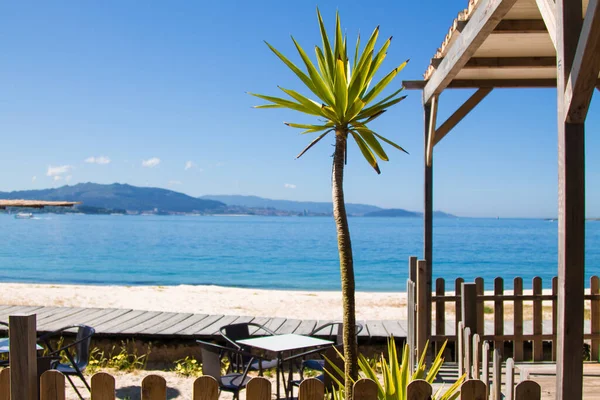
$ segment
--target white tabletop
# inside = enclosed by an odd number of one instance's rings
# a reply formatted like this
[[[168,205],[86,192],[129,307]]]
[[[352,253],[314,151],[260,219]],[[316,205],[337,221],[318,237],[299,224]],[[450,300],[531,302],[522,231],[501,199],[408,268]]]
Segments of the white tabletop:
[[[9,338],[0,338],[0,353],[8,353],[9,351]],[[38,344],[36,344],[36,350],[43,350],[43,347]]]
[[[333,341],[320,339],[312,337],[295,334],[284,334],[282,335],[276,335],[257,338],[238,340],[237,343],[274,352],[279,352],[328,345],[333,344]]]

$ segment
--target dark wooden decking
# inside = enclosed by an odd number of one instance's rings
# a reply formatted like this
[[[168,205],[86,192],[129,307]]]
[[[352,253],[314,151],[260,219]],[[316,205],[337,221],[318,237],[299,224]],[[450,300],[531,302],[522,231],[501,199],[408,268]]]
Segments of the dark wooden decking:
[[[41,332],[52,331],[68,325],[79,324],[85,324],[96,328],[96,336],[130,336],[156,338],[179,338],[183,339],[204,338],[209,338],[217,335],[220,327],[231,323],[254,322],[261,324],[279,334],[289,333],[308,334],[317,326],[331,321],[327,320],[307,320],[242,316],[216,315],[168,312],[146,311],[127,309],[26,306],[0,306],[0,321],[8,322],[9,314],[37,314],[37,330]],[[392,335],[396,338],[405,339],[407,334],[407,321],[383,320],[374,321],[358,321],[363,325],[363,329],[359,336],[359,340],[363,341],[371,339],[382,340]]]

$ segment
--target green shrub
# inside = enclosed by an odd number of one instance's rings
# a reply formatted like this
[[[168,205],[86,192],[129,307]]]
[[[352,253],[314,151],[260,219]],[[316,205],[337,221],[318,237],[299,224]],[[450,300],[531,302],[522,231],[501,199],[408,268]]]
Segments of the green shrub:
[[[202,366],[195,358],[187,355],[184,359],[180,359],[175,361],[175,366],[173,371],[180,375],[188,377],[192,376],[196,377],[202,375]]]

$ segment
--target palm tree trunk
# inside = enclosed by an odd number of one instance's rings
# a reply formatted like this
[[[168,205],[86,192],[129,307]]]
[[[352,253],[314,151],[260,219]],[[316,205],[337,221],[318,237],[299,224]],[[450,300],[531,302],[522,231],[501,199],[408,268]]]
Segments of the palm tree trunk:
[[[345,359],[345,379],[346,399],[352,400],[352,381],[358,378],[356,325],[355,314],[355,287],[352,252],[350,235],[345,207],[343,188],[343,176],[348,129],[336,129],[336,139],[335,150],[333,159],[332,184],[333,212],[337,230],[339,256],[340,260],[340,270],[342,289],[343,311],[343,344]]]

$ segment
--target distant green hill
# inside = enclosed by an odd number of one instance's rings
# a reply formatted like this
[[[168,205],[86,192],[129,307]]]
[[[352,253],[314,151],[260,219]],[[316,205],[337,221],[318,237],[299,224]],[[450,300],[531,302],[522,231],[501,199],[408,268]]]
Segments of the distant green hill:
[[[159,212],[192,213],[221,212],[226,209],[226,205],[219,201],[200,199],[180,193],[169,190],[157,188],[138,187],[120,183],[108,184],[83,183],[75,185],[51,189],[5,192],[0,192],[0,198],[7,199],[65,200],[82,202],[83,206],[114,210],[118,209],[138,212],[155,210]]]
[[[251,208],[269,208],[301,213],[305,211],[317,214],[331,214],[334,210],[331,202],[313,202],[269,199],[256,196],[230,195],[207,195],[200,198],[219,201],[230,206],[239,206]],[[347,203],[346,208],[347,213],[351,215],[363,215],[367,213],[382,210],[380,207],[371,205]]]

